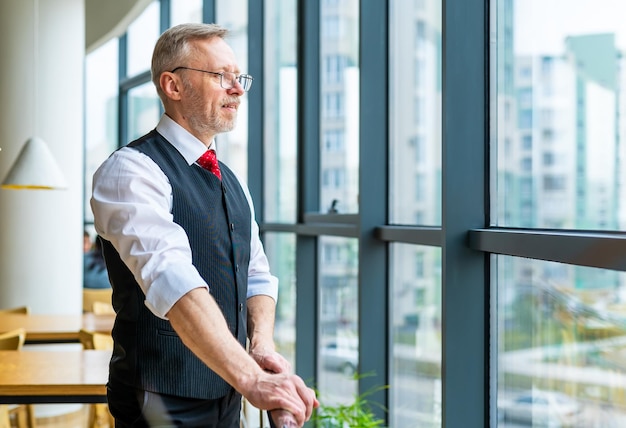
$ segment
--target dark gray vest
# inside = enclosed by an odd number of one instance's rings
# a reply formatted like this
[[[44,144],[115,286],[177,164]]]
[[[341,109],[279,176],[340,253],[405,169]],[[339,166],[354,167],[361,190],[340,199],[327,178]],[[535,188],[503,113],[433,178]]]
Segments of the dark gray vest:
[[[250,255],[251,221],[250,208],[242,188],[232,171],[221,162],[222,181],[196,164],[189,166],[180,153],[157,132],[153,131],[128,145],[151,157],[169,179],[173,194],[173,220],[187,232],[192,251],[192,262],[209,286],[212,295],[223,312],[231,332],[244,347],[246,340],[246,310],[247,276]],[[179,396],[207,399],[220,398],[228,393],[230,386],[196,357],[182,342],[169,322],[153,315],[144,304],[145,297],[142,291],[110,242],[103,241],[103,249],[113,290],[113,305],[117,312],[113,333],[115,345],[110,366],[110,386],[114,388],[119,383],[150,391]]]

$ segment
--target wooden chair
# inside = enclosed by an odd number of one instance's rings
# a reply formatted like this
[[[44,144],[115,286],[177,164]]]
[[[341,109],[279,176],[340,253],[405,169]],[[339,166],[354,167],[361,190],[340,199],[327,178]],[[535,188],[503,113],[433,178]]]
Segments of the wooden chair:
[[[92,307],[92,311],[93,313],[98,315],[103,314],[115,314],[115,312],[111,303],[109,302],[94,301]]]
[[[0,405],[0,428],[11,428],[10,418],[9,415],[8,406],[6,405]]]
[[[0,334],[0,350],[21,350],[24,344],[26,335],[25,329],[21,328],[13,330]]]
[[[104,289],[93,289],[83,288],[83,311],[86,312],[92,311],[94,301],[107,303],[111,305],[112,293],[112,288]]]
[[[113,349],[113,340],[110,334],[99,333],[81,329],[79,332],[79,339],[84,349],[108,350]],[[101,404],[99,403],[90,405],[88,420],[88,428],[100,428],[105,427],[114,428],[115,424],[113,416],[109,412],[107,404]]]
[[[0,313],[10,313],[25,314],[29,314],[30,310],[29,306],[18,306],[20,307],[16,307],[5,309],[0,309]]]
[[[31,428],[35,427],[35,417],[32,405],[0,405],[0,428],[11,428],[11,418],[14,418],[18,428]],[[25,329],[21,328],[0,334],[0,350],[21,350],[24,344],[26,335]]]

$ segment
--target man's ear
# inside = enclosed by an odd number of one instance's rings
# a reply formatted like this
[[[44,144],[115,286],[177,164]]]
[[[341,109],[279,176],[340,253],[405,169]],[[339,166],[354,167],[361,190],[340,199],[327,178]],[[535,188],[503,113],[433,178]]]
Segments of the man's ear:
[[[161,88],[165,95],[169,98],[175,100],[180,100],[181,97],[180,90],[182,87],[182,83],[180,79],[176,74],[169,72],[163,72],[160,77],[159,82]]]

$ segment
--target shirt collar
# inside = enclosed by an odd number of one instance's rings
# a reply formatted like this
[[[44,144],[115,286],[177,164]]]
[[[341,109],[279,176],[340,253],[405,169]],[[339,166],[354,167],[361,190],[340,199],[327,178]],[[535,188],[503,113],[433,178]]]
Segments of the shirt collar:
[[[156,131],[160,134],[181,153],[189,165],[192,165],[200,156],[206,152],[207,148],[202,142],[177,123],[166,114],[162,114],[159,122],[156,127]],[[216,149],[214,140],[210,144],[209,149]]]

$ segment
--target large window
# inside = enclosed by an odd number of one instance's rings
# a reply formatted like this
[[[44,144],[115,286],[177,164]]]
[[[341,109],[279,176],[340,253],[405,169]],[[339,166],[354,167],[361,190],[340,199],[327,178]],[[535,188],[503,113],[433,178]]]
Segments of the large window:
[[[311,386],[317,387],[325,404],[346,403],[373,388],[374,411],[391,427],[511,427],[570,422],[575,426],[626,426],[624,337],[626,252],[622,230],[626,224],[625,110],[624,6],[618,1],[549,0],[446,0],[392,0],[265,0],[163,0],[151,2],[122,36],[89,53],[86,64],[86,200],[90,195],[91,174],[108,153],[154,127],[161,110],[149,76],[149,55],[162,28],[187,21],[214,20],[232,30],[230,40],[243,72],[254,74],[253,89],[243,97],[237,130],[218,137],[219,156],[249,183],[268,259],[281,284],[276,321],[276,345]],[[86,204],[86,226],[93,220]]]
[[[118,76],[117,72],[118,62],[118,39],[113,39],[95,50],[86,57],[85,66],[86,73],[85,82],[85,103],[88,114],[86,114],[85,139],[85,189],[84,204],[85,220],[88,224],[93,222],[93,215],[89,206],[92,190],[92,176],[99,166],[117,146],[118,114]]]
[[[497,317],[492,328],[496,345],[496,370],[498,426],[552,424],[578,426],[621,426],[626,420],[623,380],[626,370],[622,341],[626,338],[625,279],[622,272],[599,268],[610,266],[611,253],[599,248],[604,231],[622,230],[625,226],[623,141],[624,131],[622,83],[625,77],[622,57],[624,29],[618,17],[626,11],[620,2],[602,1],[595,3],[592,15],[587,2],[571,0],[565,8],[560,1],[523,1],[499,0],[495,2],[496,49],[492,51],[493,67],[497,76],[491,91],[493,122],[494,195],[492,201],[491,224],[495,226],[533,229],[547,237],[546,245],[559,236],[584,237],[594,230],[596,241],[578,241],[572,256],[566,258],[567,245],[555,246],[551,256],[530,244],[520,246],[526,257],[493,256],[492,301]],[[512,234],[506,247],[512,247],[516,238]],[[502,250],[506,254],[523,255],[517,251]]]

